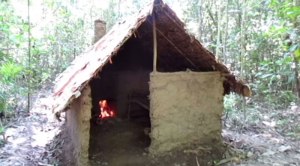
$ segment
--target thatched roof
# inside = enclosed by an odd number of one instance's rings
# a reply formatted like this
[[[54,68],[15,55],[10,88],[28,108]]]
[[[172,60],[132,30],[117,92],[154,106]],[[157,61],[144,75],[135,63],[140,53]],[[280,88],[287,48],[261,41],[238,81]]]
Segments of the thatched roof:
[[[147,43],[152,43],[152,17],[155,16],[156,22],[158,41],[158,55],[160,59],[157,65],[165,66],[166,70],[173,71],[180,70],[188,68],[194,71],[219,71],[225,76],[224,85],[224,89],[226,94],[231,91],[243,94],[246,86],[236,80],[235,76],[230,73],[226,66],[216,60],[214,55],[202,46],[200,42],[186,32],[184,24],[169,7],[160,0],[154,0],[154,3],[148,5],[136,16],[117,23],[112,29],[89,49],[77,57],[67,69],[57,77],[53,97],[54,97],[53,110],[55,113],[59,113],[65,109],[74,99],[80,96],[82,90],[89,82],[102,68],[110,59],[113,56],[117,54],[120,49],[130,37],[144,36],[143,39],[147,45]],[[179,57],[185,60],[180,60],[180,64],[178,62]],[[154,47],[150,44],[149,44],[149,47]],[[168,48],[166,53],[165,48]]]

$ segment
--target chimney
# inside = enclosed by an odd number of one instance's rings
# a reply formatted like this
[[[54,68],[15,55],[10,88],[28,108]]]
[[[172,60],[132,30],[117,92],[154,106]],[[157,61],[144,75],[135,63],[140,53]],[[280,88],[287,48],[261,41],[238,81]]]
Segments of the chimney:
[[[93,39],[92,44],[96,43],[97,41],[105,35],[106,31],[106,22],[99,19],[98,19],[94,21],[94,35]]]

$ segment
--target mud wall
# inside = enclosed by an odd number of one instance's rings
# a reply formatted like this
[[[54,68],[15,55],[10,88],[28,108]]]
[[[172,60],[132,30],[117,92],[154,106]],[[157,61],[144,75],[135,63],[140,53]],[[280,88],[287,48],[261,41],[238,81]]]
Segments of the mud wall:
[[[221,116],[223,109],[223,83],[222,78],[219,72],[205,72],[201,73],[197,72],[178,72],[174,73],[151,73],[150,78],[150,102],[151,134],[150,133],[151,141],[150,152],[153,154],[158,154],[172,150],[179,149],[192,144],[209,144],[213,145],[221,142]]]
[[[91,110],[92,106],[91,95],[91,91],[90,86],[86,86],[83,90],[81,96],[73,101],[70,106],[70,110],[67,111],[67,126],[69,135],[71,138],[72,143],[72,147],[73,151],[71,152],[75,161],[76,165],[82,166],[84,165],[88,165],[88,152],[90,136],[90,128]]]

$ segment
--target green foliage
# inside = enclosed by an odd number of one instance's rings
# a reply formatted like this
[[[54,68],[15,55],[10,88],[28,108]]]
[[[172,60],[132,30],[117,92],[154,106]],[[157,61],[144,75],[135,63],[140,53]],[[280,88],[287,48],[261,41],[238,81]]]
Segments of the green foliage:
[[[23,67],[11,62],[8,62],[4,64],[0,67],[0,75],[1,81],[6,83],[13,82],[20,74],[23,69]]]
[[[0,120],[0,134],[2,138],[1,140],[0,138],[0,146],[5,145],[3,144],[7,141],[6,140],[5,134],[6,128],[2,123]]]
[[[295,21],[300,14],[300,6],[294,6],[293,4],[293,0],[287,0],[283,1],[277,0],[272,0],[270,4],[270,7],[276,11],[277,16],[288,20]]]
[[[187,23],[193,22],[202,24],[197,26],[201,39],[213,52],[216,52],[216,48],[220,48],[221,53],[219,59],[227,65],[238,76],[250,84],[255,98],[259,98],[260,100],[269,102],[276,107],[283,107],[296,100],[295,86],[296,80],[295,71],[299,67],[294,64],[300,60],[300,49],[299,45],[300,41],[299,32],[300,6],[295,6],[293,0],[266,0],[258,2],[253,0],[243,2],[241,1],[224,1],[218,0],[215,2],[204,0],[200,2],[199,0],[189,0],[190,6],[186,6],[184,13],[185,14]],[[220,43],[217,42],[217,30],[221,27]],[[225,109],[227,108],[226,104],[229,101],[225,101]],[[222,13],[219,19],[218,12]]]
[[[275,61],[268,60],[264,61],[259,64],[259,71],[255,74],[255,78],[256,82],[252,84],[252,89],[255,93],[256,96],[263,96],[267,102],[271,103],[278,107],[288,106],[291,102],[296,100],[296,96],[292,93],[291,86],[294,82],[293,71],[289,69],[292,64],[292,56],[284,56],[284,57]]]
[[[1,93],[4,93],[0,91],[0,113],[1,113],[5,112],[6,108],[7,107],[5,98],[4,94]]]
[[[4,112],[5,114],[8,110],[6,109],[13,104],[8,101],[12,95],[9,93],[15,93],[13,92],[19,89],[15,84],[20,76],[21,73],[23,69],[22,66],[16,64],[11,62],[6,62],[8,63],[4,63],[0,68],[0,82],[2,86],[1,85],[0,92],[0,112]]]
[[[11,112],[18,103],[13,101],[26,98],[28,90],[27,87],[30,86],[30,91],[34,91],[38,89],[57,74],[63,71],[75,57],[91,44],[93,33],[93,23],[95,19],[101,18],[108,22],[108,26],[112,26],[119,17],[117,4],[119,2],[115,0],[110,0],[108,8],[102,9],[96,8],[94,2],[89,1],[80,3],[77,1],[70,2],[66,1],[46,0],[42,2],[33,0],[31,5],[40,4],[39,12],[33,11],[30,5],[31,22],[28,24],[27,15],[17,11],[21,10],[25,13],[28,12],[9,1],[5,2],[0,2],[0,64],[0,111]],[[28,32],[29,26],[31,30],[31,48],[28,48]],[[30,64],[29,63],[28,49],[31,51]],[[38,12],[39,15],[34,14]]]
[[[3,123],[0,123],[0,135],[3,135],[5,131],[5,127],[1,124]]]
[[[12,107],[17,104],[9,101],[13,98],[17,97],[22,96],[21,89],[24,89],[20,86],[24,85],[24,81],[22,81],[21,77],[24,71],[24,65],[22,64],[24,60],[22,55],[24,52],[23,48],[26,44],[25,40],[24,29],[28,26],[24,25],[24,20],[19,16],[15,15],[13,8],[10,3],[6,2],[0,2],[0,36],[1,41],[0,46],[0,112],[6,113]]]
[[[241,101],[240,97],[234,94],[228,94],[230,95],[226,95],[224,98],[224,110],[226,113],[230,113],[234,112],[238,110],[237,106],[240,105]]]
[[[300,61],[300,48],[299,48],[295,50],[294,53],[295,57],[297,61]]]

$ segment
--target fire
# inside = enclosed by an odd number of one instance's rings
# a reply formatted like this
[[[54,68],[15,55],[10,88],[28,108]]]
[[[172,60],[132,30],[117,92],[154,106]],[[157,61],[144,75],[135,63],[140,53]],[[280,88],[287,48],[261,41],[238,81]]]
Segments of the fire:
[[[107,100],[100,100],[99,103],[100,111],[99,118],[102,119],[111,118],[116,116],[115,111],[109,104]]]

